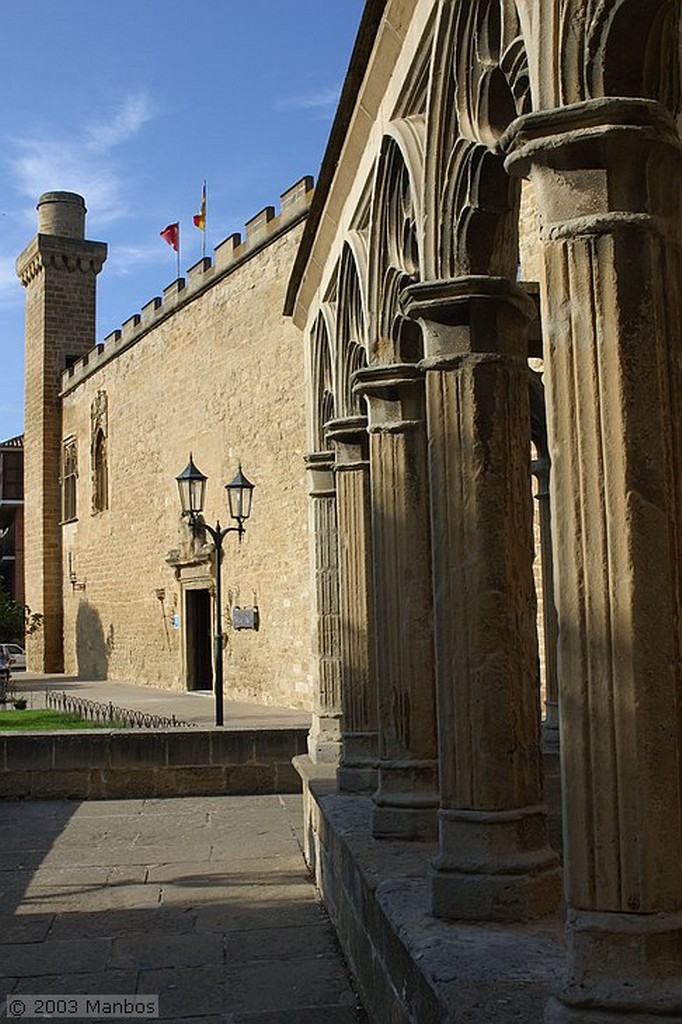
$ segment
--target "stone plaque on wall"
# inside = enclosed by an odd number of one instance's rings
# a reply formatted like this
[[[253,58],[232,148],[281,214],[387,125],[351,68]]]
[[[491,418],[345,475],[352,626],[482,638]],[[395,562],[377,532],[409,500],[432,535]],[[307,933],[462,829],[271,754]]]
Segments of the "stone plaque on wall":
[[[234,628],[238,630],[251,629],[258,630],[259,626],[259,616],[257,607],[234,607],[232,610],[232,623]]]

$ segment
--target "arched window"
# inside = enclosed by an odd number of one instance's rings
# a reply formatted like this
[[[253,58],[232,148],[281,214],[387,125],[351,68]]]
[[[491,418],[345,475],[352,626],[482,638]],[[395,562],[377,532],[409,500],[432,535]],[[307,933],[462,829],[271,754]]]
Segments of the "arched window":
[[[106,392],[99,390],[91,406],[91,458],[92,480],[92,513],[96,514],[104,511],[109,508],[108,463],[108,404]]]
[[[62,520],[66,523],[77,518],[77,478],[78,474],[77,445],[75,438],[68,438],[63,442],[62,457]]]
[[[97,432],[94,443],[94,451],[93,455],[94,471],[93,511],[100,512],[108,509],[108,480],[107,447],[104,432],[101,428]]]

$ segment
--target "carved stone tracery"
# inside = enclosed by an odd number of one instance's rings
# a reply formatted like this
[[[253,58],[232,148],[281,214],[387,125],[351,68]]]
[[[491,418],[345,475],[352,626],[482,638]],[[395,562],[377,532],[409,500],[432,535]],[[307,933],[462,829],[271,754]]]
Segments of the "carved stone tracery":
[[[312,333],[312,363],[311,372],[312,400],[310,430],[311,434],[311,450],[316,452],[326,450],[326,444],[324,438],[324,424],[334,418],[336,405],[336,392],[334,370],[334,359],[332,350],[333,324],[330,311],[326,306],[317,320]]]
[[[554,3],[538,4],[536,0],[514,0],[531,60],[529,69],[532,86],[534,110],[553,109],[580,102],[612,96],[656,99],[674,116],[680,111],[679,3],[675,0],[560,0]]]
[[[344,247],[339,270],[339,292],[337,323],[337,369],[338,391],[337,412],[342,417],[362,415],[364,411],[359,398],[352,388],[352,377],[354,373],[367,365],[367,333],[365,307],[362,282],[366,280],[366,247],[364,237],[356,231]]]
[[[370,318],[369,362],[386,364],[416,362],[420,355],[418,337],[400,311],[400,296],[404,288],[421,277],[421,252],[419,241],[423,232],[422,195],[424,121],[420,116],[391,123],[390,134],[384,138],[377,166],[372,212],[372,225],[370,239],[369,295]]]

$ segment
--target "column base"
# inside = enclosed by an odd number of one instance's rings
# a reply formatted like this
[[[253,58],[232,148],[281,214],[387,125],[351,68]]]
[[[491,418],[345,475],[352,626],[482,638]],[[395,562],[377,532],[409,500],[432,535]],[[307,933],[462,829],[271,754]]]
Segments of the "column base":
[[[440,848],[430,880],[433,915],[446,920],[482,920],[504,922],[530,920],[556,911],[561,895],[561,873],[557,855],[548,845],[545,808],[531,807],[497,812],[440,810],[439,814]]]
[[[646,1012],[612,1011],[597,1007],[583,1008],[570,1007],[553,998],[547,1004],[544,1017],[544,1024],[682,1024],[682,1013],[673,1015],[665,1014],[654,1014]]]
[[[339,793],[370,795],[376,791],[378,782],[378,771],[376,766],[366,765],[350,765],[342,762],[337,769],[337,784]]]
[[[630,1024],[682,1024],[682,913],[658,914],[604,913],[570,910],[566,922],[568,957],[566,980],[546,1009],[545,1020],[548,1024],[617,1024],[625,1019]]]
[[[437,837],[437,807],[427,808],[381,806],[374,808],[372,815],[372,836],[377,839],[399,839],[412,841],[433,842]]]
[[[398,838],[406,840],[433,841],[438,837],[438,812],[439,800],[437,766],[436,761],[416,761],[398,762],[380,761],[379,766],[379,786],[374,798],[374,808],[372,814],[372,833],[375,838]]]
[[[376,791],[378,784],[378,763],[377,748],[378,738],[376,732],[366,733],[352,733],[344,732],[342,739],[341,758],[337,773],[338,790],[342,793],[350,793],[370,795]]]
[[[542,725],[541,735],[542,751],[548,753],[558,753],[560,749],[560,735],[558,723],[554,720],[545,720]]]
[[[341,723],[340,716],[323,716],[313,711],[311,728],[308,737],[308,752],[311,759],[314,763],[329,764],[337,764],[340,758],[341,750]]]

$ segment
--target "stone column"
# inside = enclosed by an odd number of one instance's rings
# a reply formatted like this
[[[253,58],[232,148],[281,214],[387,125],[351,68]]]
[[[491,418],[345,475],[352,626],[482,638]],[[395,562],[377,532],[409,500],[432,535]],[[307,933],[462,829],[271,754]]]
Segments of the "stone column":
[[[369,420],[379,746],[379,784],[374,796],[373,833],[377,838],[431,839],[435,837],[438,800],[437,753],[428,492],[422,373],[414,364],[367,368],[356,373],[357,390],[367,398]]]
[[[525,292],[502,278],[476,277],[411,285],[403,300],[404,312],[421,323],[424,339],[432,529],[441,800],[439,816],[440,846],[431,881],[433,914],[450,919],[518,920],[540,915],[556,907],[561,887],[556,855],[549,848],[541,792],[539,676],[533,571],[533,540],[530,477],[530,422],[527,326],[535,308]]]
[[[631,1024],[682,1019],[682,663],[680,534],[682,526],[682,277],[680,141],[672,118],[653,101],[607,99],[529,115],[515,122],[504,141],[510,172],[532,177],[541,219],[545,266],[546,351],[552,464],[551,487],[559,632],[560,708],[568,954],[566,981],[548,1010],[547,1021],[594,1024],[623,1019]]]
[[[86,207],[82,196],[66,192],[43,193],[38,203],[38,234],[17,259],[17,273],[26,289],[25,454],[25,565],[26,603],[44,616],[42,628],[26,640],[30,669],[41,672],[63,671],[63,644],[61,491],[60,486],[62,438],[60,389],[62,371],[94,347],[96,319],[96,278],[106,258],[107,248],[103,243],[84,240]],[[80,457],[85,461],[87,448],[83,442]]]
[[[313,593],[313,668],[315,689],[312,722],[308,743],[309,754],[312,762],[336,764],[340,755],[341,733],[341,676],[336,492],[333,472],[334,452],[325,451],[308,455],[305,460],[309,476],[312,558],[314,580]]]
[[[373,793],[376,789],[378,748],[372,560],[369,457],[369,439],[366,417],[355,417],[331,422],[325,432],[326,440],[334,444],[336,452],[335,475],[337,499],[341,660],[341,689],[343,716],[340,765],[337,774],[339,792]]]

